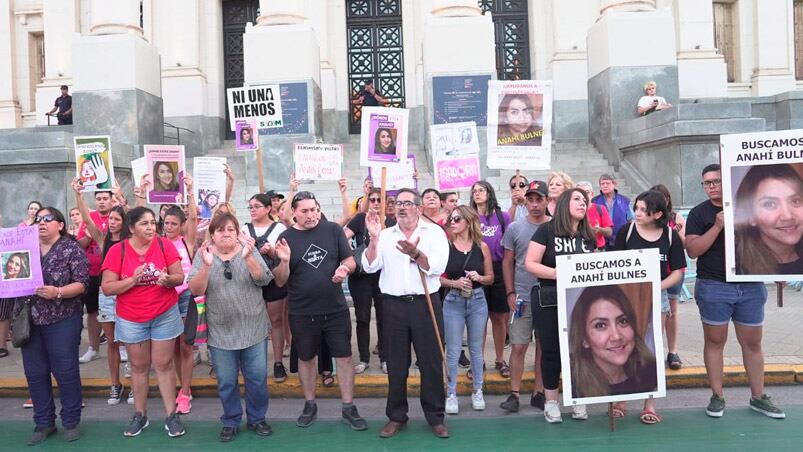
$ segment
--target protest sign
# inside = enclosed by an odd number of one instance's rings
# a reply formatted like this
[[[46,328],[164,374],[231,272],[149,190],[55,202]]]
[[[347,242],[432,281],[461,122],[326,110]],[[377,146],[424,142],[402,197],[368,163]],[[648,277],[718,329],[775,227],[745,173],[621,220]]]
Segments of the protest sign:
[[[552,105],[552,81],[520,80],[518,81],[490,81],[488,93],[488,125],[487,129],[488,147],[488,157],[487,164],[489,168],[502,169],[542,170],[550,168]]]
[[[109,136],[80,136],[74,138],[74,147],[76,166],[76,175],[80,180],[83,186],[83,192],[90,192],[111,190],[114,184],[114,171]]]
[[[259,149],[259,142],[257,121],[254,119],[249,119],[247,120],[238,120],[235,125],[235,147],[236,151],[251,151]]]
[[[259,86],[247,86],[227,89],[227,97],[230,125],[231,131],[236,131],[236,122],[239,120],[256,119],[258,129],[283,127],[279,85],[261,85]]]
[[[294,156],[295,176],[297,180],[338,180],[342,177],[343,151],[343,145],[315,144],[310,144],[294,143]]]
[[[664,397],[666,392],[661,322],[660,257],[658,248],[556,256],[559,337],[560,341],[564,405],[601,403]]]
[[[301,134],[309,134],[309,120],[308,89],[308,82],[295,82],[293,83],[283,83],[279,85],[280,89],[280,94],[282,114],[282,126],[273,128],[264,129],[263,134],[271,136],[278,135]]]
[[[142,176],[148,174],[147,162],[145,157],[141,157],[131,161],[131,171],[134,184],[135,187],[139,187]]]
[[[385,190],[398,190],[402,188],[408,188],[417,189],[417,182],[413,176],[416,170],[416,162],[415,155],[409,154],[406,159],[396,164],[391,165],[387,167],[386,185]],[[382,165],[372,165],[369,169],[369,176],[372,180],[375,186],[380,186],[380,177]]]
[[[402,161],[407,153],[407,140],[409,112],[407,109],[380,107],[362,107],[360,166],[391,166]]]
[[[40,259],[39,237],[37,224],[32,226],[0,229],[0,293],[0,298],[11,298],[34,295],[35,289],[44,285]]]
[[[757,281],[786,281],[803,279],[803,179],[803,130],[785,130],[779,131],[725,135],[721,135],[721,188],[725,225],[726,276],[728,281],[738,282]],[[713,185],[704,186],[705,191],[718,190],[719,186],[712,181]]]
[[[432,104],[434,125],[467,121],[474,121],[481,126],[485,126],[487,122],[487,95],[488,83],[491,79],[491,75],[459,75],[455,76],[437,76],[432,78],[432,86],[433,100]]]
[[[205,219],[211,219],[213,210],[217,205],[219,201],[225,198],[227,178],[225,173],[226,157],[195,157],[193,160],[193,183],[199,208],[199,217]]]
[[[479,146],[476,128],[474,121],[468,122],[434,125],[430,129],[433,164],[435,171],[435,179],[439,190],[452,190],[470,188],[473,183],[480,179]]]
[[[150,183],[147,194],[147,202],[151,204],[185,204],[186,193],[183,179],[185,174],[185,154],[183,145],[145,145],[144,148],[147,165],[150,175]]]

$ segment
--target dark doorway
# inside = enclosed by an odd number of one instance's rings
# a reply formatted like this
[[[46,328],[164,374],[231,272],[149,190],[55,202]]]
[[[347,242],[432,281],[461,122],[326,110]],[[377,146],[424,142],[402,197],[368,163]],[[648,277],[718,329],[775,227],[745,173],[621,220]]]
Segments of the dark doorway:
[[[530,60],[529,37],[528,0],[478,0],[478,5],[484,12],[491,12],[494,24],[495,34],[496,64],[498,80],[511,80],[530,79]]]
[[[245,27],[248,22],[256,23],[256,19],[259,15],[259,0],[225,0],[222,4],[223,31],[224,77],[225,88],[241,87],[244,83],[243,35],[245,31]],[[226,108],[226,140],[234,139],[234,132],[229,129],[229,123],[228,108]]]
[[[347,34],[350,99],[354,99],[361,90],[365,81],[373,81],[376,88],[388,101],[388,106],[403,108],[405,104],[403,43],[402,34],[402,11],[401,0],[347,0]],[[349,133],[360,134],[361,106],[350,104]]]

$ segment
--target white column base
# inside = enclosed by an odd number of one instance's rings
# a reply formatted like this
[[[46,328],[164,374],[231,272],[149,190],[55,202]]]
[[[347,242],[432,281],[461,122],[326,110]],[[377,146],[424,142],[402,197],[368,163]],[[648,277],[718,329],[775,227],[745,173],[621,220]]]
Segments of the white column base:
[[[775,70],[767,69],[763,69],[751,76],[752,87],[751,94],[754,96],[768,96],[794,90],[796,89],[796,81],[794,75],[786,69]]]
[[[686,51],[678,53],[678,78],[680,98],[728,97],[727,75],[727,71],[724,58],[713,51]]]
[[[0,101],[0,129],[21,127],[22,123],[21,108],[19,104],[16,100],[11,100],[7,101]]]

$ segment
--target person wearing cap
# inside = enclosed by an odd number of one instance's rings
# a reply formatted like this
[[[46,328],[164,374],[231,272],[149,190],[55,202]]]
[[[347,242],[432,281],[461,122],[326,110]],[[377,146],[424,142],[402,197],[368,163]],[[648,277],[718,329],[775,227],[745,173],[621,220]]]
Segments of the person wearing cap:
[[[500,404],[501,408],[509,412],[518,412],[521,383],[524,369],[524,361],[529,343],[534,341],[534,328],[530,300],[531,289],[538,283],[538,279],[531,273],[526,270],[525,261],[530,241],[540,225],[550,221],[550,217],[545,214],[548,201],[547,183],[536,180],[529,183],[524,196],[528,215],[512,223],[505,232],[502,242],[504,253],[502,265],[507,301],[513,316],[509,328],[509,336],[512,349],[510,357],[511,375],[510,379],[511,393],[505,401]],[[540,365],[540,341],[536,344],[535,365],[535,384],[530,402],[532,406],[543,410],[545,401]]]
[[[315,420],[317,413],[315,394],[317,374],[316,358],[320,350],[321,341],[324,340],[336,362],[342,403],[342,419],[355,430],[367,430],[367,423],[359,414],[353,400],[354,375],[352,364],[351,335],[352,331],[350,313],[341,284],[356,267],[351,249],[342,228],[337,224],[321,219],[320,209],[314,195],[306,190],[293,195],[291,206],[296,223],[280,235],[275,245],[275,251],[280,263],[272,270],[278,287],[288,287],[289,323],[299,360],[299,375],[306,403],[296,425],[308,428]]]
[[[264,193],[271,200],[271,207],[270,215],[273,221],[279,221],[281,214],[279,210],[280,206],[282,202],[285,198],[285,196],[279,193],[274,190],[269,190]]]
[[[57,117],[58,121],[58,125],[72,125],[72,98],[68,93],[69,89],[67,85],[60,86],[61,94],[54,102],[54,107],[45,115],[51,115],[58,110]]]

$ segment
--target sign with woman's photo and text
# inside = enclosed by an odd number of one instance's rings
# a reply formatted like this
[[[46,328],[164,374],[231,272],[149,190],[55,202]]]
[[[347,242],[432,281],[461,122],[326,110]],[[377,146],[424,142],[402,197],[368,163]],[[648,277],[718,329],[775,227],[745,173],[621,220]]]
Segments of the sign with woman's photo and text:
[[[602,403],[664,397],[666,391],[661,322],[660,256],[657,248],[636,250],[557,256],[556,261],[559,327],[564,405]]]
[[[147,203],[152,204],[186,204],[186,197],[184,180],[185,170],[185,151],[183,145],[145,145],[144,149],[148,170],[150,174],[150,183],[147,193]]]
[[[0,298],[12,298],[33,295],[36,289],[44,285],[41,266],[38,226],[34,225],[25,227],[5,228],[0,229]]]
[[[488,121],[487,130],[488,152],[487,167],[494,169],[502,169],[541,170],[550,168],[552,105],[552,82],[540,80],[520,80],[516,81],[490,81],[488,92]]]
[[[405,157],[407,153],[407,142],[409,110],[398,108],[376,107],[363,107],[361,111],[361,133],[360,166],[388,166],[400,163]]]
[[[110,191],[114,184],[114,170],[109,136],[79,136],[74,138],[74,145],[76,168],[76,177],[80,179],[84,192]]]
[[[470,188],[474,182],[480,179],[479,147],[476,124],[472,121],[466,122],[435,125],[430,126],[431,148],[436,182],[439,190],[456,190]]]

